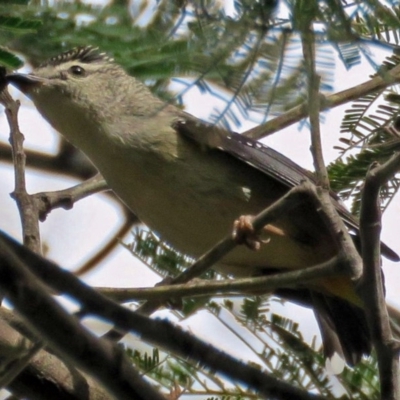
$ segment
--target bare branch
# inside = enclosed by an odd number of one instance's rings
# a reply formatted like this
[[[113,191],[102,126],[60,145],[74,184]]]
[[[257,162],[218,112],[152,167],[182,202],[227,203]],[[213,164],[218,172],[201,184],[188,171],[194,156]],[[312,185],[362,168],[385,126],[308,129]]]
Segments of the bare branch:
[[[116,398],[144,400],[160,400],[165,398],[140,376],[134,368],[122,349],[105,340],[98,338],[82,327],[76,319],[68,314],[49,294],[47,289],[27,267],[2,239],[0,243],[0,254],[2,262],[0,264],[0,286],[1,290],[15,307],[18,312],[40,337],[44,340],[66,360],[81,368],[102,383]],[[35,256],[33,252],[31,256]]]
[[[308,101],[311,131],[311,147],[317,179],[319,186],[314,190],[310,188],[319,199],[320,205],[316,204],[317,209],[319,210],[325,221],[326,225],[331,232],[332,237],[337,243],[342,253],[347,255],[349,261],[347,265],[350,276],[354,279],[360,278],[362,271],[361,260],[345,225],[332,202],[331,196],[329,190],[329,179],[323,156],[319,118],[321,109],[319,89],[320,78],[317,74],[315,66],[315,38],[314,33],[310,26],[305,26],[301,32],[303,52],[308,76]]]
[[[63,174],[82,180],[93,176],[97,171],[89,161],[76,162],[77,157],[76,153],[80,151],[74,148],[72,150],[70,145],[61,144],[59,151],[56,155],[48,154],[38,151],[25,149],[25,153],[27,158],[27,164],[28,168],[36,169],[39,171],[47,171],[51,173]],[[8,163],[12,163],[12,157],[9,144],[0,141],[0,161]],[[81,155],[82,159],[85,156]]]
[[[398,153],[383,165],[373,164],[368,172],[362,193],[360,224],[360,232],[364,269],[363,276],[358,289],[359,293],[363,300],[373,343],[377,352],[380,375],[381,393],[381,399],[390,400],[396,400],[400,399],[399,372],[399,343],[393,339],[388,312],[385,301],[384,285],[382,280],[380,247],[381,213],[379,205],[379,189],[400,170],[400,154]]]
[[[93,379],[70,367],[64,364],[54,355],[41,349],[29,362],[26,369],[16,376],[14,380],[7,385],[8,389],[17,396],[34,400],[50,400],[59,399],[82,400],[110,400],[110,396]],[[21,322],[15,323],[15,318],[11,311],[1,308],[0,311],[0,353],[4,356],[5,354],[14,353],[20,349],[22,344],[28,346],[33,344],[25,336],[26,327],[20,329],[16,329],[15,325],[21,328]]]
[[[1,233],[0,246],[0,255],[3,261],[0,265],[0,275],[7,279],[0,279],[0,287],[14,305],[20,314],[67,360],[72,361],[104,383],[110,390],[121,395],[121,380],[123,376],[130,381],[123,380],[125,389],[134,385],[137,391],[144,386],[138,383],[130,365],[124,365],[124,354],[118,354],[110,342],[95,338],[84,329],[43,291],[38,288],[44,284],[39,283],[36,278],[40,278],[47,285],[51,285],[55,290],[67,294],[82,304],[86,312],[106,319],[116,324],[119,328],[137,333],[143,339],[169,350],[178,356],[198,362],[228,377],[257,390],[261,396],[268,398],[301,400],[322,399],[322,397],[294,387],[271,376],[250,365],[245,364],[194,337],[189,333],[181,330],[168,321],[154,320],[139,314],[117,304],[96,292],[65,270],[31,252]],[[154,400],[158,399],[151,390],[147,398],[141,391],[131,398],[139,399],[146,398]],[[35,275],[26,271],[26,263]],[[24,285],[24,291],[18,290],[20,285]]]
[[[364,83],[326,97],[321,95],[321,111],[336,107],[359,98],[374,91],[387,89],[386,88],[400,82],[400,64],[389,71]],[[307,103],[303,103],[293,108],[287,112],[263,124],[249,130],[243,133],[246,136],[256,139],[260,139],[272,134],[297,122],[308,116],[309,109]]]
[[[44,221],[51,210],[58,208],[63,208],[67,210],[73,207],[74,203],[93,194],[98,193],[102,191],[109,190],[107,183],[100,174],[96,174],[95,176],[75,186],[62,190],[57,191],[36,193],[34,196],[38,204],[40,221]]]
[[[112,252],[114,248],[120,244],[123,237],[131,230],[133,225],[137,224],[139,221],[137,217],[129,210],[124,206],[125,218],[123,223],[115,234],[110,238],[108,242],[103,245],[96,254],[95,254],[81,266],[77,268],[73,273],[77,276],[81,276],[87,273],[97,266],[100,262]]]
[[[39,226],[39,222],[37,216],[37,207],[35,198],[29,195],[26,190],[25,173],[25,169],[26,157],[23,148],[24,135],[19,131],[18,118],[18,112],[20,104],[18,101],[14,101],[8,92],[6,87],[0,94],[0,103],[4,105],[7,118],[10,128],[10,140],[13,158],[15,174],[15,188],[12,196],[16,201],[20,215],[22,227],[24,244],[31,249],[41,255],[41,248]]]
[[[220,281],[196,280],[187,284],[164,285],[151,288],[108,288],[100,287],[94,288],[100,293],[118,302],[124,302],[140,300],[156,300],[165,302],[169,299],[174,298],[205,296],[220,294],[225,295],[239,295],[243,296],[243,293],[266,293],[278,288],[293,288],[298,287],[300,281],[302,286],[307,282],[318,278],[322,278],[341,274],[345,269],[344,263],[348,260],[340,257],[335,257],[325,263],[308,268],[259,277]]]
[[[315,36],[310,26],[308,26],[301,32],[302,46],[303,52],[308,78],[308,101],[310,125],[311,137],[311,150],[314,162],[314,166],[318,184],[322,186],[325,190],[329,190],[329,179],[323,156],[319,117],[320,119],[320,98],[319,93],[320,77],[317,73],[315,67]]]

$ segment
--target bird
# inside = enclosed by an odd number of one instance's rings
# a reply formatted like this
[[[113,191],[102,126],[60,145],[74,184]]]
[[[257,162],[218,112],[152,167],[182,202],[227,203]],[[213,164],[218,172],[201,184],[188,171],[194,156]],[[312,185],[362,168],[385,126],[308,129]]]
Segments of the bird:
[[[260,142],[200,120],[170,103],[166,103],[153,94],[143,82],[131,76],[109,56],[92,46],[81,46],[52,57],[27,74],[15,72],[6,76],[7,83],[11,83],[31,99],[39,112],[65,139],[84,152],[105,179],[108,185],[133,213],[163,240],[182,253],[195,257],[200,256],[228,234],[232,229],[233,222],[242,216],[257,214],[305,180],[315,184],[315,176],[278,152]],[[254,277],[285,271],[305,268],[325,262],[338,254],[339,248],[314,205],[305,199],[277,220],[265,227],[259,235],[265,239],[257,252],[247,246],[238,246],[216,264],[215,269],[233,277]],[[304,283],[293,289],[276,289],[276,294],[302,305],[313,308],[321,333],[325,356],[331,358],[336,353],[350,365],[354,365],[371,352],[371,340],[362,303],[349,276],[335,276]],[[338,196],[332,193],[332,201],[350,231],[358,232],[358,222],[340,202]],[[399,261],[398,255],[382,243],[382,253],[389,259]]]

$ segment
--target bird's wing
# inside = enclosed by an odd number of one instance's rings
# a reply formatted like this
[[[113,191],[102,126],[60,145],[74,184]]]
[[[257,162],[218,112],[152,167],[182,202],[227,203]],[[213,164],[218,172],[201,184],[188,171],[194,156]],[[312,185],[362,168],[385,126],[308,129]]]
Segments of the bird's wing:
[[[235,157],[270,176],[289,188],[298,185],[306,179],[316,183],[313,174],[305,170],[295,163],[283,155],[258,141],[233,132],[229,132],[215,126],[209,125],[193,118],[190,115],[190,118],[180,119],[174,122],[173,127],[180,133],[201,145],[223,151]]]
[[[215,149],[225,152],[278,181],[289,189],[307,180],[315,184],[316,182],[314,175],[275,150],[255,140],[233,132],[229,132],[216,126],[209,125],[183,112],[182,117],[178,118],[173,122],[172,126],[176,131],[199,144],[208,148]],[[344,206],[336,193],[331,192],[331,198],[339,214],[343,219],[349,229],[358,233],[359,226],[357,220]],[[399,256],[382,242],[381,250],[386,257],[394,261],[400,261]]]

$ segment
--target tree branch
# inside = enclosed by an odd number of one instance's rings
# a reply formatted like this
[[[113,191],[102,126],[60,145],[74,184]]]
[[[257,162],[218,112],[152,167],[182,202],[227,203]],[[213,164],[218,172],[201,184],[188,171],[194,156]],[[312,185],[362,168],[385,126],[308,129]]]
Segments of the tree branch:
[[[165,398],[140,376],[122,349],[108,341],[98,338],[82,327],[76,319],[68,314],[49,294],[47,289],[10,248],[4,239],[0,241],[0,287],[2,291],[33,330],[67,361],[81,368],[99,381],[118,399],[161,400]],[[35,257],[34,252],[30,256]]]
[[[232,280],[228,279],[222,281],[196,280],[192,283],[188,284],[163,285],[150,288],[115,288],[95,287],[96,291],[118,302],[124,302],[142,300],[146,300],[150,301],[154,300],[165,302],[170,299],[175,298],[203,296],[213,296],[217,294],[228,295],[243,295],[243,293],[266,293],[278,288],[294,288],[299,286],[300,281],[302,286],[307,282],[315,279],[328,277],[342,274],[345,269],[346,258],[335,257],[324,263],[308,268],[279,273],[261,277],[236,279]]]
[[[54,355],[44,350],[40,350],[31,359],[24,370],[17,375],[13,381],[6,385],[11,392],[17,396],[34,400],[110,400],[110,396],[91,378],[82,374],[79,371],[64,364]],[[15,352],[20,350],[22,345],[27,346],[32,345],[32,342],[26,338],[26,327],[21,329],[21,321],[15,323],[15,318],[12,312],[0,307],[0,352],[3,358],[6,354],[11,354],[15,360]],[[37,337],[28,336],[37,341]]]
[[[360,234],[364,267],[363,277],[359,285],[358,291],[364,303],[372,340],[377,351],[381,390],[381,399],[390,400],[396,400],[400,399],[399,372],[399,343],[393,340],[388,313],[385,301],[384,285],[382,278],[380,248],[381,214],[379,203],[379,196],[380,188],[400,170],[400,154],[397,153],[383,165],[373,164],[368,172],[362,192],[360,220]]]
[[[86,313],[99,316],[115,324],[122,329],[134,332],[153,344],[164,347],[179,356],[202,364],[230,378],[243,383],[256,390],[263,396],[267,398],[302,400],[317,399],[323,400],[321,396],[311,394],[272,377],[253,366],[245,364],[209,345],[176,327],[168,321],[153,320],[119,305],[99,294],[72,275],[49,261],[39,257],[3,234],[0,240],[0,255],[3,261],[0,266],[0,287],[24,319],[66,359],[72,361],[89,373],[95,376],[121,398],[121,378],[127,378],[129,382],[123,379],[124,386],[133,384],[138,391],[138,385],[129,365],[116,365],[118,359],[123,364],[124,354],[115,355],[115,348],[107,341],[95,338],[84,329],[43,291],[37,287],[43,285],[37,281],[37,277],[57,291],[67,294],[82,304]],[[147,398],[153,400],[159,399],[151,391],[146,398],[141,392],[135,394],[135,399]],[[26,270],[26,264],[35,275]]]
[[[320,95],[321,107],[321,111],[336,107],[359,98],[374,91],[383,90],[391,86],[400,82],[400,64],[389,71],[383,72],[381,76],[377,76],[368,81],[361,84],[329,96]],[[275,118],[261,125],[255,127],[243,133],[246,136],[256,139],[260,139],[287,127],[307,117],[309,110],[308,105],[306,102],[297,106]]]
[[[93,194],[98,193],[102,191],[109,190],[107,183],[100,174],[96,174],[96,175],[79,184],[64,190],[37,193],[33,195],[37,202],[40,221],[44,221],[51,210],[58,208],[63,208],[67,210],[73,207],[74,203]]]
[[[310,120],[311,139],[312,145],[311,147],[318,184],[314,193],[318,197],[320,205],[316,204],[316,209],[320,211],[330,232],[332,237],[337,243],[342,253],[347,255],[348,259],[347,267],[350,276],[354,279],[360,278],[362,271],[361,260],[345,225],[332,202],[331,196],[329,190],[330,186],[329,179],[323,156],[320,127],[320,101],[319,88],[320,78],[316,72],[315,61],[315,38],[314,33],[311,27],[311,18],[305,25],[301,31],[302,45],[305,62],[308,78],[308,105]]]
[[[34,197],[30,196],[26,191],[25,172],[26,156],[23,149],[24,135],[19,131],[18,120],[18,112],[20,104],[18,101],[14,101],[5,87],[0,93],[0,103],[4,105],[7,118],[10,128],[10,142],[12,151],[15,175],[15,189],[11,196],[15,199],[18,207],[21,220],[23,235],[23,241],[25,245],[40,255],[42,250],[40,241],[39,222],[37,216],[37,205]]]

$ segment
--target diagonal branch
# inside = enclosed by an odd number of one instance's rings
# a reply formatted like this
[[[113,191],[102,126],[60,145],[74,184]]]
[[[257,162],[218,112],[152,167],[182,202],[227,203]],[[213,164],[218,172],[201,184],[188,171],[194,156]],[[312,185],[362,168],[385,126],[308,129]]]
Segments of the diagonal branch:
[[[34,331],[67,361],[73,363],[98,380],[118,399],[157,400],[165,400],[165,398],[140,376],[123,350],[108,341],[98,338],[82,327],[77,319],[68,314],[56,301],[52,299],[47,289],[27,267],[25,263],[12,251],[4,238],[0,242],[0,256],[2,261],[0,265],[0,288],[19,313]],[[35,257],[33,252],[30,256]]]
[[[228,235],[206,253],[199,258],[195,263],[169,282],[171,284],[176,284],[189,282],[192,279],[199,276],[210,268],[236,247],[238,243],[233,239],[232,235]],[[255,232],[259,231],[266,225],[277,219],[284,214],[297,205],[309,194],[309,189],[305,183],[293,188],[284,196],[259,214],[255,216],[252,223]],[[145,315],[151,314],[161,305],[161,301],[151,301],[142,305],[137,311]]]
[[[54,355],[44,350],[40,350],[29,362],[24,370],[11,382],[6,386],[13,394],[23,398],[28,398],[34,400],[51,400],[58,399],[81,400],[102,400],[109,399],[109,395],[100,387],[96,381],[68,365],[64,364]],[[21,351],[22,346],[26,347],[33,344],[31,340],[38,340],[30,331],[27,335],[27,330],[21,321],[16,320],[14,313],[4,308],[0,308],[0,351],[3,357],[7,354],[11,354],[15,360],[15,351]]]
[[[318,184],[315,193],[318,197],[322,207],[316,206],[320,211],[331,234],[332,238],[337,242],[342,252],[348,256],[348,270],[350,275],[353,279],[360,278],[362,271],[361,260],[352,240],[344,223],[332,202],[329,190],[330,186],[329,179],[323,156],[320,127],[320,120],[319,122],[321,107],[319,88],[320,78],[317,73],[315,65],[315,35],[310,25],[311,21],[303,27],[301,34],[303,51],[308,79],[308,110],[310,119],[311,141],[312,145],[311,147]]]
[[[312,280],[322,278],[343,274],[346,269],[347,258],[338,256],[324,263],[308,268],[253,278],[229,279],[221,281],[197,280],[189,284],[184,284],[164,285],[148,288],[114,288],[96,287],[95,289],[100,293],[118,302],[124,302],[142,300],[165,302],[171,298],[175,298],[203,296],[209,296],[218,294],[229,295],[239,295],[243,296],[243,293],[266,293],[275,289],[282,288],[292,288],[299,287],[299,281],[302,285]]]
[[[334,94],[327,96],[320,95],[321,107],[321,111],[336,107],[359,98],[374,91],[381,90],[400,82],[400,64],[389,71],[383,72],[381,76],[377,76],[364,83]],[[263,124],[246,131],[243,135],[256,139],[261,139],[293,124],[307,117],[309,111],[307,103],[304,102],[279,116]]]
[[[42,282],[56,290],[69,295],[80,303],[86,312],[108,320],[124,330],[129,330],[139,335],[145,340],[169,350],[179,356],[202,364],[228,377],[257,390],[261,396],[268,398],[300,400],[322,399],[322,397],[294,387],[269,375],[258,368],[244,363],[185,332],[166,320],[152,320],[117,304],[98,293],[80,281],[70,273],[31,252],[2,233],[0,243],[0,256],[3,261],[0,266],[0,289],[29,324],[37,332],[48,341],[51,346],[67,360],[71,361],[98,379],[119,398],[149,399],[154,400],[161,399],[151,387],[140,380],[130,364],[126,364],[125,355],[117,352],[115,347],[107,340],[96,338],[79,325],[78,321],[66,313],[45,291],[41,290]]]

